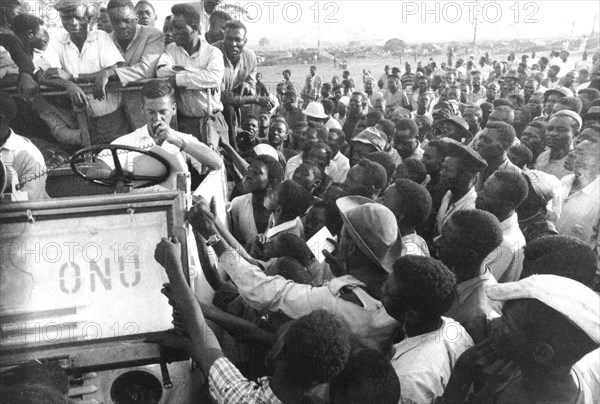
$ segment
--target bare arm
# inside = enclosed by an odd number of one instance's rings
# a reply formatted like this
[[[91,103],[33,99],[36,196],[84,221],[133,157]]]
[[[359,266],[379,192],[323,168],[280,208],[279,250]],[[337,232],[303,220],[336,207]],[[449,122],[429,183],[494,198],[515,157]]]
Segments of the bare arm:
[[[171,239],[163,238],[156,248],[154,257],[166,270],[173,293],[172,296],[184,319],[187,332],[192,342],[191,347],[191,356],[194,361],[199,363],[204,373],[208,375],[211,367],[216,360],[224,356],[217,339],[213,332],[207,324],[201,308],[185,278],[181,261],[181,246],[176,238]]]

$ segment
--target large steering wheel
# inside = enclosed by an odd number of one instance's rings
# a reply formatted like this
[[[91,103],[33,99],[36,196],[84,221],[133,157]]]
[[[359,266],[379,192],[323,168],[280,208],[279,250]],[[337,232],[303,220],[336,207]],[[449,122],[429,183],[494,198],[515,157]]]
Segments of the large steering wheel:
[[[171,175],[171,166],[165,158],[154,152],[131,146],[112,144],[106,145],[97,145],[84,148],[76,152],[71,158],[70,163],[72,171],[87,181],[113,187],[119,192],[123,192],[123,189],[131,187],[134,188],[141,188],[155,185],[165,181]],[[136,152],[150,157],[158,161],[166,168],[166,172],[161,175],[153,176],[139,175],[123,169],[118,154],[119,151]],[[80,158],[89,153],[96,154],[105,150],[110,150],[112,154],[114,165],[114,169],[107,175],[93,177],[81,171],[76,164]],[[142,184],[133,185],[133,182],[143,181]]]

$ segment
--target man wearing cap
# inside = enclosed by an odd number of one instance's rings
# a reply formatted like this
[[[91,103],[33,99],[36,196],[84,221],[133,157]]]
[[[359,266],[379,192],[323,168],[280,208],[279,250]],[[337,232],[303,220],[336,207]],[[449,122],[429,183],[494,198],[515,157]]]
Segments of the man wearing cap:
[[[565,162],[565,168],[574,173],[564,176],[561,181],[562,185],[561,191],[563,202],[561,216],[555,225],[561,234],[574,236],[582,240],[600,256],[600,202],[598,197],[600,193],[600,163],[598,159],[600,151],[597,137],[595,141],[586,140],[577,145],[568,155]]]
[[[200,16],[197,10],[191,4],[176,4],[171,9],[172,16],[171,25],[175,42],[168,45],[159,59],[157,66],[157,77],[162,78],[168,77],[175,81],[178,88],[177,95],[178,121],[179,129],[186,133],[190,133],[210,146],[217,147],[218,138],[208,138],[209,135],[215,133],[225,142],[229,142],[228,128],[222,113],[223,107],[221,100],[221,86],[224,75],[224,66],[223,55],[220,50],[209,44],[200,37]],[[207,89],[216,89],[213,93]]]
[[[442,403],[460,403],[465,402],[474,381],[474,377],[479,377],[487,368],[494,369],[493,373],[499,373],[504,360],[505,365],[512,361],[516,366],[502,370],[502,377],[479,379],[479,390],[469,399],[487,403],[595,403],[596,393],[584,378],[580,368],[573,366],[587,354],[598,348],[600,344],[600,297],[591,289],[576,281],[556,275],[534,275],[516,282],[491,286],[486,292],[490,298],[504,303],[499,333],[485,342],[466,351],[457,362],[442,399]]]
[[[460,116],[453,115],[445,119],[438,120],[437,122],[434,121],[433,133],[436,138],[449,138],[460,143],[467,144],[472,140],[472,135],[469,129],[468,123]]]
[[[572,148],[573,140],[578,133],[582,123],[581,119],[578,114],[567,110],[563,110],[554,114],[550,119],[546,128],[547,146],[547,150],[540,154],[537,159],[535,164],[535,168],[555,176],[560,180],[566,175],[571,174],[571,171],[565,167],[565,163],[567,156]]]
[[[367,128],[351,139],[350,146],[350,165],[351,167],[355,165],[370,153],[385,150],[387,143],[378,130],[372,127],[371,128]]]
[[[479,172],[483,170],[487,167],[486,161],[474,150],[462,144],[451,139],[444,139],[445,151],[447,156],[442,164],[442,169],[440,173],[440,183],[444,185],[448,190],[443,198],[437,215],[435,235],[441,234],[444,225],[456,211],[467,209],[474,209],[477,196],[474,186]]]
[[[544,94],[544,115],[548,117],[552,114],[554,105],[563,97],[572,97],[574,92],[564,87],[558,87],[556,88],[547,90]]]
[[[45,56],[51,68],[45,71],[44,78],[49,79],[48,83],[65,89],[75,107],[82,107],[89,108],[89,112],[94,118],[91,125],[92,143],[108,143],[116,138],[129,132],[130,126],[125,113],[120,107],[122,97],[121,93],[109,91],[105,94],[95,91],[94,100],[89,100],[83,91],[75,83],[95,83],[98,88],[104,80],[108,70],[113,69],[124,63],[124,59],[108,33],[99,30],[88,32],[89,24],[94,17],[93,8],[81,0],[61,0],[53,6],[58,10],[64,27],[66,31],[53,38],[45,52]]]
[[[389,350],[400,324],[388,315],[380,301],[383,285],[391,269],[383,266],[382,261],[397,239],[398,231],[394,215],[389,209],[366,198],[344,197],[336,201],[344,222],[339,243],[339,259],[345,264],[347,275],[332,280],[320,287],[294,283],[279,276],[268,276],[261,270],[243,260],[235,250],[227,245],[217,231],[212,214],[207,210],[201,210],[199,215],[194,215],[192,225],[194,229],[207,239],[219,257],[219,265],[231,278],[236,285],[241,295],[249,305],[258,310],[280,311],[289,317],[295,319],[320,309],[337,314],[346,321],[360,345],[385,353]]]
[[[11,122],[15,117],[17,112],[17,108],[14,101],[5,95],[0,96],[0,163],[5,165],[7,172],[7,184],[11,184],[15,191],[21,190],[27,193],[27,199],[33,201],[48,198],[45,188],[47,176],[46,175],[46,166],[44,158],[38,148],[26,138],[15,134],[9,126]]]
[[[584,129],[589,126],[593,124],[597,124],[596,125],[600,123],[600,106],[591,106],[588,111],[588,112],[581,115],[583,123],[582,129]]]
[[[501,170],[508,170],[520,173],[520,169],[511,162],[507,155],[508,150],[514,142],[516,137],[515,131],[513,127],[506,123],[497,121],[488,122],[485,129],[481,132],[479,141],[475,147],[480,156],[486,160],[487,168],[478,174],[477,181],[475,188],[478,192],[482,190],[485,182],[494,172]]]

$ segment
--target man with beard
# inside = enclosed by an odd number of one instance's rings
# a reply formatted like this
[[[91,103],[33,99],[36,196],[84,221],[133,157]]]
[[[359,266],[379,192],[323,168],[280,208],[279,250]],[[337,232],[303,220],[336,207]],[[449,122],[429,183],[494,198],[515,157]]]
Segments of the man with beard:
[[[324,124],[319,123],[312,121],[310,121],[306,130],[299,135],[298,140],[298,148],[302,152],[290,158],[286,164],[285,175],[285,180],[291,180],[296,169],[304,160],[308,159],[308,155],[311,149],[318,143],[327,143],[328,136],[328,132]]]
[[[352,93],[349,103],[347,118],[342,128],[342,129],[346,136],[346,139],[352,139],[356,126],[361,119],[366,116],[367,112],[367,105],[368,100],[365,93],[357,92]]]
[[[223,93],[221,98],[224,106],[224,115],[228,125],[230,142],[235,138],[242,119],[241,112],[241,106],[257,104],[269,111],[275,106],[268,96],[256,96],[256,83],[255,79],[257,66],[257,60],[253,51],[244,47],[247,42],[247,29],[240,21],[231,21],[224,26],[224,39],[212,44],[223,53],[224,69],[223,82],[221,86]]]
[[[507,154],[508,150],[514,142],[516,135],[514,128],[506,123],[502,122],[489,122],[481,134],[476,149],[480,156],[486,160],[487,168],[478,174],[476,188],[478,192],[482,190],[485,182],[494,172],[502,170],[520,173],[520,169],[509,160]]]
[[[474,150],[462,144],[447,138],[444,142],[447,156],[442,164],[442,169],[440,173],[440,183],[444,185],[448,191],[443,198],[437,214],[436,228],[434,234],[437,235],[441,234],[443,228],[453,213],[462,210],[475,208],[475,202],[477,198],[477,193],[474,186],[477,180],[478,173],[485,169],[487,165],[486,161]]]
[[[533,156],[531,161],[535,162],[540,154],[545,151],[546,145],[546,123],[540,120],[537,120],[530,123],[523,131],[520,139],[522,144],[527,147],[531,150]]]
[[[178,123],[180,130],[193,135],[210,146],[217,147],[220,139],[228,143],[228,128],[222,113],[223,107],[221,96],[220,87],[223,81],[224,69],[224,57],[221,51],[200,38],[200,15],[193,5],[186,4],[177,4],[172,7],[171,11],[173,15],[171,22],[175,42],[167,46],[160,58],[157,67],[157,77],[171,77],[179,88],[177,95]],[[214,94],[210,91],[201,90],[218,88]],[[218,135],[213,138],[207,138],[214,133]],[[209,130],[209,124],[213,130]]]
[[[535,168],[555,176],[560,179],[572,172],[565,166],[565,162],[572,147],[573,140],[581,127],[581,118],[576,113],[566,110],[562,110],[553,115],[546,126],[547,150],[540,154],[536,161]]]

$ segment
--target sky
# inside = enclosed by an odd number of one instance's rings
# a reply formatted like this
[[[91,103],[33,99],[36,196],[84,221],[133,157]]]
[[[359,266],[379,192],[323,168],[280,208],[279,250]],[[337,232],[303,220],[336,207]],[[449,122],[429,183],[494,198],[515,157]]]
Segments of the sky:
[[[570,37],[577,38],[591,33],[594,18],[600,11],[600,1],[556,1],[552,0],[538,1],[395,1],[391,0],[293,1],[262,1],[224,0],[230,4],[237,4],[248,10],[248,17],[241,17],[248,28],[249,45],[257,44],[261,37],[268,37],[274,46],[293,47],[300,45],[316,46],[319,39],[324,42],[341,43],[357,40],[367,44],[383,45],[387,39],[397,37],[408,43],[456,41],[469,41],[473,39],[474,29],[473,21],[477,19],[477,38],[484,40],[496,39]],[[173,1],[154,0],[160,22],[168,14]],[[600,16],[596,21],[596,35],[600,30]]]

